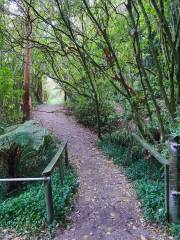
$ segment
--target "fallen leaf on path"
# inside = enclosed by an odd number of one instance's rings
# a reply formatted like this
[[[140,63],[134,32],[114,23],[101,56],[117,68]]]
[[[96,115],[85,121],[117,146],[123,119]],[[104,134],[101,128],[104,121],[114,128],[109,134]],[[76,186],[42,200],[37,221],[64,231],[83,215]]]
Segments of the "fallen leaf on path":
[[[141,240],[148,240],[144,237],[146,236],[141,235]]]
[[[112,212],[110,215],[113,220],[116,216],[116,214]]]

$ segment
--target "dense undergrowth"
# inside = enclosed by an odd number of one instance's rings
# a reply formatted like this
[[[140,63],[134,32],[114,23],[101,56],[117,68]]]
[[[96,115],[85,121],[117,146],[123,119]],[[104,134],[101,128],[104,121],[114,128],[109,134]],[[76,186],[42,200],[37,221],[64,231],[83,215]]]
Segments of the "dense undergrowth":
[[[14,238],[17,234],[22,234],[28,236],[46,233],[50,230],[51,234],[57,224],[64,226],[66,225],[66,217],[72,206],[72,198],[77,186],[77,177],[74,169],[70,167],[67,170],[64,166],[64,172],[65,178],[63,184],[61,184],[59,173],[55,171],[52,176],[53,200],[55,219],[50,229],[46,222],[46,212],[44,186],[44,182],[27,184],[21,182],[17,184],[12,183],[8,184],[4,183],[0,183],[0,239],[5,239],[1,232],[3,232],[5,228],[12,233]],[[7,128],[3,128],[0,137],[0,177],[6,178],[23,177],[40,177],[44,169],[58,150],[60,142],[55,139],[51,133],[46,129],[42,127],[37,123],[33,121],[28,121],[24,123],[12,126]]]
[[[151,158],[146,159],[142,151],[142,148],[135,144],[133,146],[130,152],[126,144],[130,139],[126,136],[123,141],[119,142],[116,134],[114,139],[113,136],[109,137],[104,137],[104,140],[98,141],[98,145],[107,155],[113,159],[114,163],[120,166],[123,166],[123,170],[126,176],[132,181],[138,197],[141,200],[145,219],[158,223],[162,225],[167,225],[166,215],[164,201],[164,183],[163,168],[155,159]],[[172,231],[176,239],[180,239],[180,225],[175,223],[172,227]],[[123,139],[120,137],[121,141]]]
[[[67,107],[71,108],[75,116],[79,123],[83,124],[85,126],[93,128],[98,131],[97,120],[97,116],[96,107],[94,103],[91,99],[86,99],[82,97],[76,96],[78,97],[68,100],[66,104],[68,106]],[[115,128],[116,123],[118,119],[118,116],[115,111],[113,102],[106,99],[106,101],[102,101],[100,105],[99,106],[99,114],[100,126],[100,130],[101,134],[103,132],[110,131]]]
[[[37,184],[31,184],[25,187],[23,191],[19,195],[11,197],[4,201],[0,203],[0,227],[4,228],[13,229],[20,233],[33,234],[43,231],[47,227],[46,220],[46,211],[44,195],[44,183],[39,183]],[[53,198],[55,218],[54,222],[52,227],[57,225],[57,223],[64,226],[66,222],[65,220],[67,215],[72,207],[72,196],[76,189],[77,185],[77,177],[75,171],[71,168],[65,170],[65,177],[63,185],[61,184],[60,179],[59,173],[57,172],[54,173],[52,178]]]

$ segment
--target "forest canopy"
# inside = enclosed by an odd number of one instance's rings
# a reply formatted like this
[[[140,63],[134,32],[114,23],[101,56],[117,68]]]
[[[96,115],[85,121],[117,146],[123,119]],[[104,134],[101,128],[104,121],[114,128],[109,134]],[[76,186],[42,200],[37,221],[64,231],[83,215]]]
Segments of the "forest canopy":
[[[11,121],[15,121],[22,118],[21,110],[25,121],[30,118],[31,104],[42,103],[44,99],[42,87],[44,78],[49,77],[55,80],[60,85],[68,99],[69,104],[74,110],[76,115],[87,125],[96,127],[100,138],[103,131],[112,126],[117,119],[116,113],[117,107],[121,109],[120,121],[125,121],[128,129],[137,131],[145,138],[152,142],[157,141],[164,142],[172,134],[178,132],[180,93],[180,33],[179,29],[180,23],[180,4],[178,0],[161,0],[137,1],[129,0],[125,1],[97,0],[90,1],[86,0],[79,1],[62,0],[45,1],[23,0],[13,0],[9,1],[3,0],[0,6],[1,15],[0,20],[0,85],[0,100],[1,118],[5,118]]]

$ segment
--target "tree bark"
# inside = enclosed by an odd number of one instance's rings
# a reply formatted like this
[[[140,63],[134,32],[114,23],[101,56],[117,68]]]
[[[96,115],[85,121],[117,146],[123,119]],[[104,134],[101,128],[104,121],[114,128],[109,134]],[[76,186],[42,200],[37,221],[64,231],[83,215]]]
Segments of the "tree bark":
[[[29,13],[29,9],[27,15],[26,29],[26,33],[25,48],[25,60],[24,77],[24,88],[23,105],[23,121],[26,121],[30,119],[31,115],[31,105],[30,88],[30,47],[29,40],[32,30],[32,24],[31,19]]]

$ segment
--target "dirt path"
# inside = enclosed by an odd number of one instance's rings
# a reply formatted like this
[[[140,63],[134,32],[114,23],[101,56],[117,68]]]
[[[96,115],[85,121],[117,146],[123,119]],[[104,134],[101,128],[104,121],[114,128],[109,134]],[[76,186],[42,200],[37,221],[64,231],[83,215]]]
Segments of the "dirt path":
[[[142,240],[151,239],[162,240],[169,239],[163,232],[155,226],[150,225],[147,227],[140,213],[140,203],[137,201],[131,184],[116,166],[96,148],[96,135],[89,130],[76,123],[75,119],[73,117],[66,114],[66,110],[61,106],[55,105],[40,105],[34,112],[34,119],[41,121],[43,125],[53,131],[56,136],[62,140],[69,139],[69,147],[72,158],[71,160],[77,167],[80,180],[80,187],[78,199],[74,211],[71,216],[71,227],[67,230],[64,231],[60,230],[57,234],[57,239],[62,240]]]

